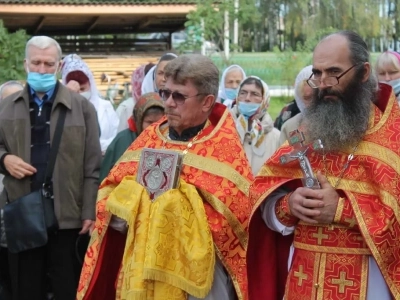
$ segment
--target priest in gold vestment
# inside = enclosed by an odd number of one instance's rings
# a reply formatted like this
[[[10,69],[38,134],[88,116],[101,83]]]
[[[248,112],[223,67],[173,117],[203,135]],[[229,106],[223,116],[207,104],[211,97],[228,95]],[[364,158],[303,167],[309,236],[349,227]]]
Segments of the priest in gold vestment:
[[[400,114],[395,97],[390,86],[382,84],[378,86],[375,76],[371,72],[367,45],[355,32],[343,31],[325,37],[316,47],[313,54],[313,74],[307,82],[315,91],[312,103],[305,111],[300,127],[306,140],[302,147],[295,149],[286,142],[262,168],[251,187],[252,214],[250,223],[249,242],[259,238],[258,229],[253,224],[254,217],[260,215],[268,227],[286,236],[293,233],[293,241],[288,259],[289,273],[287,278],[284,299],[322,299],[359,299],[378,300],[400,299],[400,134]],[[301,180],[305,176],[301,170],[298,158],[299,151],[305,151],[311,167],[303,166],[306,170],[312,170],[319,182],[320,188],[305,188]],[[322,141],[323,149],[315,150],[307,145],[318,139]],[[258,259],[262,260],[263,254],[258,251]],[[283,158],[290,158],[287,164]]]
[[[96,221],[82,271],[77,299],[109,300],[114,299],[141,299],[167,300],[200,299],[221,300],[248,299],[246,265],[247,233],[250,208],[248,197],[249,188],[252,181],[252,172],[237,134],[234,123],[226,107],[215,102],[218,91],[218,70],[211,60],[201,55],[183,55],[170,62],[165,69],[166,85],[159,93],[165,104],[165,118],[149,127],[135,140],[101,184],[98,197]],[[183,165],[177,186],[152,199],[144,186],[140,185],[137,181],[143,147],[178,152],[183,156]]]

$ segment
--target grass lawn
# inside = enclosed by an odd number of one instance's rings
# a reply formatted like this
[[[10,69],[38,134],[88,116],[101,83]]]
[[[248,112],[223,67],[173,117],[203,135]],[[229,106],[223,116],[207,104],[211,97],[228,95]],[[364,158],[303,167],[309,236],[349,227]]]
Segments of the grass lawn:
[[[284,105],[293,100],[293,97],[271,97],[270,105],[268,109],[268,111],[271,116],[274,121],[279,114]]]

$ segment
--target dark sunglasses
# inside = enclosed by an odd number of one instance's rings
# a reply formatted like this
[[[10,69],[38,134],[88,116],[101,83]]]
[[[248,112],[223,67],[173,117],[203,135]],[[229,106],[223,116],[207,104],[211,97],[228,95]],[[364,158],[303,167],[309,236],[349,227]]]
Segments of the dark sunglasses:
[[[195,95],[191,96],[186,96],[181,93],[177,92],[173,92],[169,90],[165,89],[160,89],[159,92],[159,94],[162,100],[165,101],[167,101],[172,95],[172,100],[178,105],[182,105],[187,99],[199,96],[200,95],[206,95],[203,93],[199,93]]]

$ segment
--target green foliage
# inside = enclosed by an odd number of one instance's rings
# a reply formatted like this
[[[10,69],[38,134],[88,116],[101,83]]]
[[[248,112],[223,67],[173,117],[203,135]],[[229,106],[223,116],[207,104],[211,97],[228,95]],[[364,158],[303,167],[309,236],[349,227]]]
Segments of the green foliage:
[[[187,16],[188,21],[184,24],[188,33],[195,31],[192,38],[180,46],[180,52],[185,52],[189,50],[199,51],[201,50],[202,40],[196,37],[202,36],[204,40],[215,42],[221,49],[224,42],[224,14],[226,10],[229,14],[230,36],[232,40],[233,20],[237,17],[239,25],[239,28],[245,23],[251,20],[258,21],[260,16],[255,5],[256,1],[254,0],[240,0],[239,4],[240,8],[237,14],[235,13],[234,2],[233,0],[218,1],[212,0],[197,0],[197,9],[190,12]],[[224,62],[227,66],[230,62],[224,58]],[[234,46],[231,42],[230,50],[234,50]],[[223,54],[223,50],[219,53]]]
[[[284,106],[289,102],[293,100],[293,97],[277,96],[272,96],[270,101],[270,105],[269,106],[268,111],[272,119],[275,120]]]
[[[294,81],[299,71],[304,67],[311,63],[311,56],[310,52],[295,52],[290,48],[285,50],[281,52],[276,46],[273,52],[277,55],[277,59],[282,69],[281,80],[282,84],[289,86],[294,86]]]
[[[25,73],[23,65],[24,57],[25,45],[27,41],[28,37],[24,31],[20,30],[14,33],[9,33],[6,28],[5,29],[1,20],[0,21],[0,83],[10,80],[19,80],[25,78]]]
[[[297,76],[298,72],[306,66],[312,64],[312,53],[315,47],[322,38],[327,35],[337,31],[338,30],[331,27],[315,31],[303,44],[298,42],[296,46],[296,51],[294,51],[289,47],[280,52],[278,47],[273,48],[276,55],[280,65],[283,71],[280,78],[281,79],[281,83],[287,86],[293,86],[294,80]]]
[[[311,52],[313,51],[315,47],[322,38],[328,35],[338,31],[338,29],[332,27],[328,27],[326,28],[320,29],[315,31],[310,34],[306,40],[303,45],[298,45],[297,49],[302,52]]]

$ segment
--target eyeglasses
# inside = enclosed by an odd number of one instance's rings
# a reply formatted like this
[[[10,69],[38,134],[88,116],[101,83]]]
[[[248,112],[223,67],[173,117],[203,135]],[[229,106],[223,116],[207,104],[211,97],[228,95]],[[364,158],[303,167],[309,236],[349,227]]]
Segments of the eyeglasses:
[[[311,75],[307,81],[307,83],[310,87],[314,89],[319,88],[322,83],[326,86],[329,87],[331,87],[339,84],[339,79],[342,77],[357,65],[357,64],[351,67],[338,76],[328,76],[321,80],[322,79],[313,79],[314,73],[312,74]]]
[[[200,95],[206,95],[203,93],[199,93],[195,95],[191,96],[186,96],[181,93],[177,92],[173,92],[169,90],[165,89],[160,89],[159,92],[159,94],[162,100],[165,101],[167,101],[172,95],[172,99],[176,104],[177,105],[183,105],[187,99],[199,96]]]

